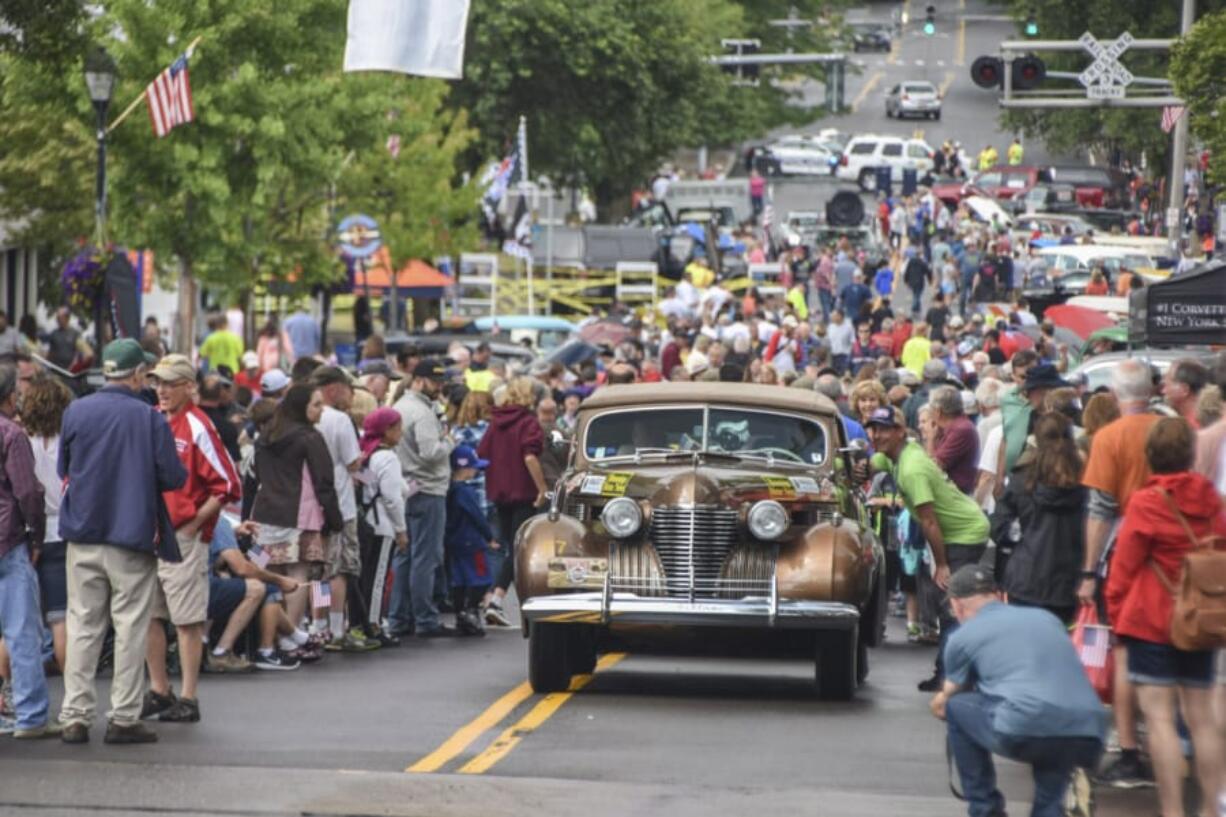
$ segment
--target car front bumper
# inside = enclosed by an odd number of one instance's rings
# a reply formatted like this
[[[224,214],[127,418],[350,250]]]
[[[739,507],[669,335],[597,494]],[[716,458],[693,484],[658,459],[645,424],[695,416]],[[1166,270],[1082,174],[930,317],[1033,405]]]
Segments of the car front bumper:
[[[850,630],[859,622],[860,614],[857,608],[847,603],[803,600],[781,600],[776,597],[748,597],[740,599],[690,599],[666,597],[645,597],[630,593],[606,593],[597,591],[532,597],[521,605],[521,614],[529,622],[658,625],[839,630]]]

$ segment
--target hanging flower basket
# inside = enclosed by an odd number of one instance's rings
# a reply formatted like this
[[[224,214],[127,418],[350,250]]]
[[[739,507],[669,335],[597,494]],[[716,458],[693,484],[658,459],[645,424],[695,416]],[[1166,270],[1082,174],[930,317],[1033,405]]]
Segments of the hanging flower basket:
[[[93,315],[97,302],[102,297],[106,270],[111,260],[111,252],[88,246],[69,260],[62,270],[61,279],[64,301],[74,313],[88,317]]]

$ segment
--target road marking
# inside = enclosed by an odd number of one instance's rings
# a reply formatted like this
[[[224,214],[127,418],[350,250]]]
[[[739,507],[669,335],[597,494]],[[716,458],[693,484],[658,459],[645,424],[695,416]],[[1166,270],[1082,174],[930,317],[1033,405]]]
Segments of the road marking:
[[[507,756],[524,738],[542,725],[553,715],[577,692],[584,688],[592,679],[594,674],[613,667],[626,657],[625,653],[610,653],[600,658],[593,674],[578,675],[573,678],[569,689],[565,692],[549,694],[518,721],[498,736],[490,746],[459,769],[460,774],[483,774]]]
[[[925,130],[922,128],[916,128],[913,132],[912,138],[917,140],[921,140],[924,138]]]
[[[533,694],[531,686],[525,681],[501,697],[483,712],[456,732],[435,750],[407,768],[405,772],[420,773],[435,772],[460,754],[486,731],[493,728]]]
[[[939,88],[939,93],[941,97],[944,97],[950,88],[955,77],[955,73],[951,71],[945,73],[945,76]]]
[[[938,67],[944,67],[946,63],[945,62],[944,60],[938,60],[936,64],[937,64]]]
[[[883,71],[878,70],[872,73],[851,104],[851,108],[852,112],[856,112],[876,86],[880,83],[884,75]]]
[[[966,41],[966,19],[959,20],[959,25],[956,46],[956,51],[955,64],[961,66],[965,65]]]
[[[914,61],[915,65],[920,67],[924,66],[925,62],[923,59],[918,59]]]

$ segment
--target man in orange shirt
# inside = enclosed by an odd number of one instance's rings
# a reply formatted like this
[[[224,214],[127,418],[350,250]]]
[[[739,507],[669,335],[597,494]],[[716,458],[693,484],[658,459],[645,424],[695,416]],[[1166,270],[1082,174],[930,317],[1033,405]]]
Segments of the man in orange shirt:
[[[1089,491],[1086,521],[1085,553],[1078,595],[1083,604],[1094,604],[1100,571],[1100,560],[1133,493],[1142,487],[1149,475],[1145,446],[1146,435],[1160,416],[1149,412],[1149,401],[1153,391],[1152,375],[1148,363],[1137,359],[1126,359],[1118,364],[1112,375],[1112,389],[1119,403],[1121,417],[1095,433],[1082,481]],[[1152,772],[1139,757],[1133,689],[1128,679],[1126,651],[1121,644],[1114,649],[1116,664],[1114,682],[1113,714],[1121,748],[1120,758],[1101,773],[1099,780],[1115,787],[1132,788],[1153,784]]]

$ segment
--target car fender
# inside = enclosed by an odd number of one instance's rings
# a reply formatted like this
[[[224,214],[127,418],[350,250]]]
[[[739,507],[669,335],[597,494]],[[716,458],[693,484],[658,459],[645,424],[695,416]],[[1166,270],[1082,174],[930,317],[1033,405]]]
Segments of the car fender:
[[[874,578],[881,562],[880,548],[872,532],[862,528],[854,519],[841,519],[839,523],[825,522],[812,527],[788,547],[780,549],[776,564],[776,573],[779,597],[790,599],[810,599],[839,601],[862,607],[871,599]]]

